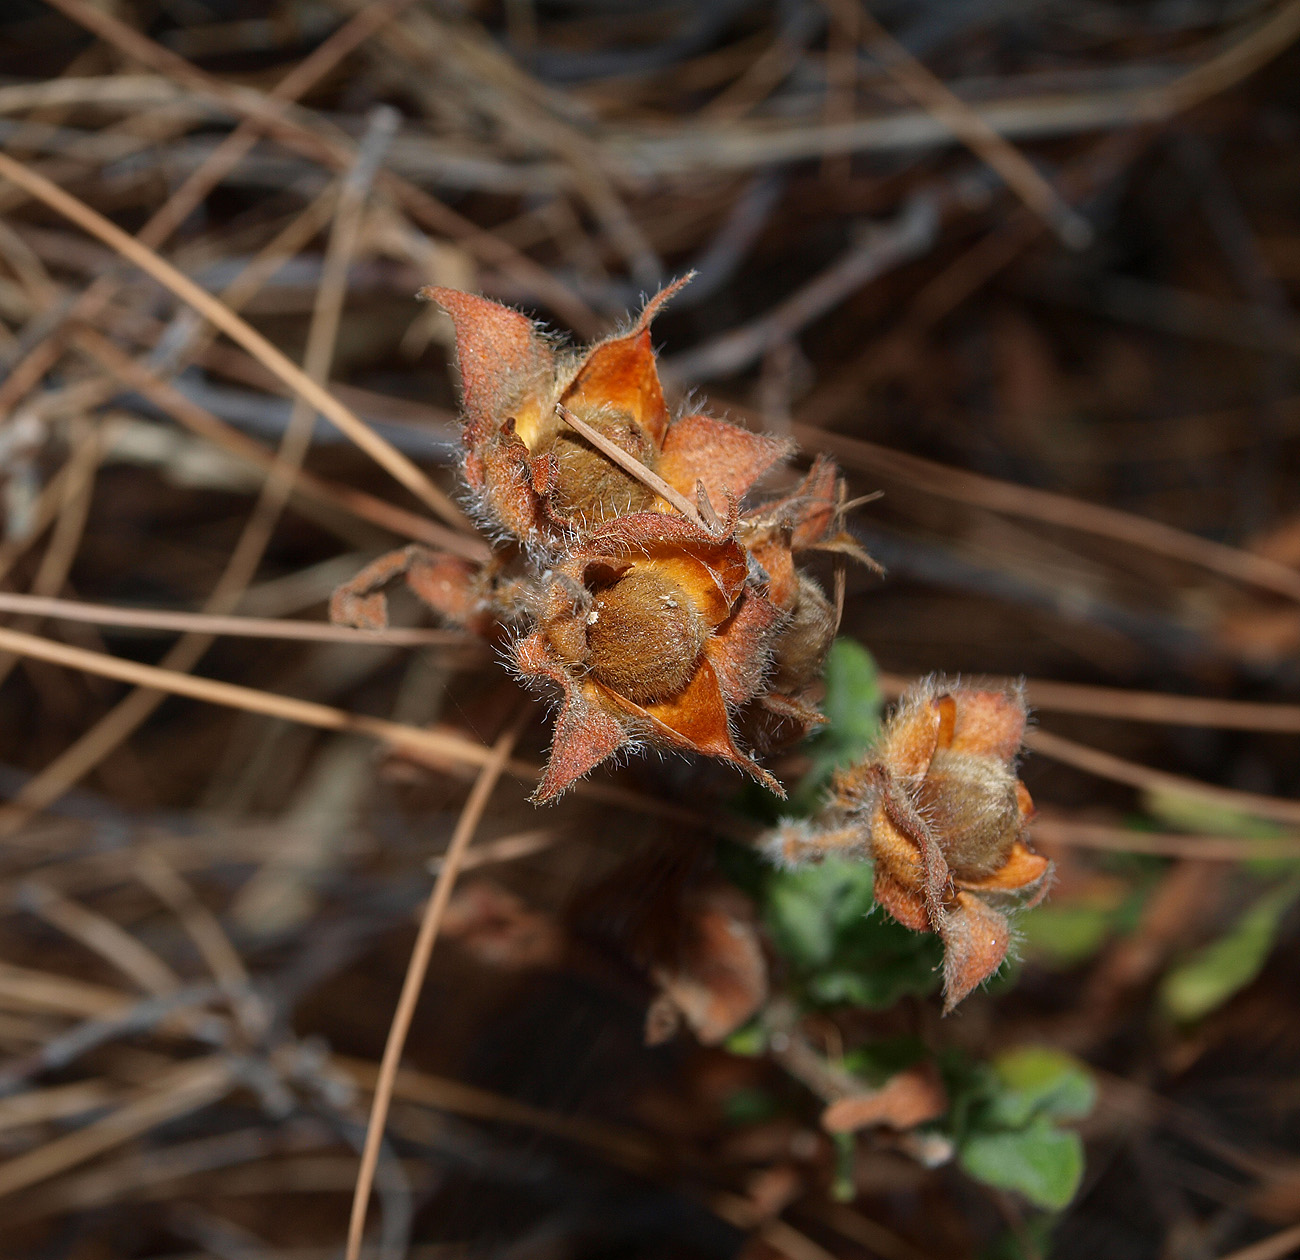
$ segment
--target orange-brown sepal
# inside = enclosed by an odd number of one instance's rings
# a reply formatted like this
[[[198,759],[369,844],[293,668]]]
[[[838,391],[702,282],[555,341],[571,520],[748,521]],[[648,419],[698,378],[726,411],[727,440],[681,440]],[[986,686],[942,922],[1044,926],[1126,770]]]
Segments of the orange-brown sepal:
[[[632,328],[581,351],[558,353],[525,315],[487,299],[443,288],[426,288],[420,294],[442,305],[454,322],[463,397],[466,478],[485,516],[523,541],[551,544],[564,541],[571,530],[589,528],[614,516],[669,508],[647,483],[613,461],[566,421],[567,415],[592,428],[694,502],[701,482],[715,513],[723,513],[767,471],[791,452],[790,444],[755,434],[727,422],[693,414],[671,425],[650,339],[650,321],[686,280],[681,280],[660,292],[646,306]]]
[[[945,949],[944,970],[945,1013],[950,1011],[997,970],[1007,955],[1011,940],[1010,928],[1005,915],[971,892],[959,890],[947,914],[942,934]]]
[[[675,489],[693,501],[701,483],[716,512],[725,511],[729,501],[738,502],[761,477],[793,454],[793,444],[744,429],[732,423],[701,414],[683,416],[669,428],[663,441],[658,472]]]
[[[450,315],[455,330],[457,359],[462,389],[466,445],[472,450],[489,437],[499,432],[516,405],[541,391],[555,369],[555,357],[549,345],[538,335],[535,323],[519,312],[480,296],[442,287],[428,286],[418,296],[435,302]]]
[[[543,680],[555,684],[562,692],[550,753],[542,778],[533,795],[538,803],[553,799],[628,742],[628,733],[624,726],[601,705],[592,688],[585,687],[564,668],[542,633],[535,633],[514,642],[511,651],[513,662],[520,675],[527,680]]]
[[[562,390],[558,401],[571,410],[581,413],[595,408],[611,408],[627,414],[644,429],[655,447],[662,447],[668,428],[668,412],[658,374],[649,331],[650,323],[661,308],[688,280],[684,277],[663,290],[647,303],[636,323],[628,333],[610,338],[593,346],[580,361],[569,382]]]

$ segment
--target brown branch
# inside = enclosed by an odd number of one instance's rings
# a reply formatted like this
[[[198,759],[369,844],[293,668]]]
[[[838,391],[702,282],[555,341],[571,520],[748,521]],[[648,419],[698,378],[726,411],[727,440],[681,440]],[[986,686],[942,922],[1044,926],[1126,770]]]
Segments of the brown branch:
[[[1037,728],[1026,733],[1024,743],[1030,750],[1093,775],[1131,786],[1143,791],[1166,792],[1252,815],[1291,824],[1300,824],[1300,801],[1257,794],[1222,787],[1151,768]]]

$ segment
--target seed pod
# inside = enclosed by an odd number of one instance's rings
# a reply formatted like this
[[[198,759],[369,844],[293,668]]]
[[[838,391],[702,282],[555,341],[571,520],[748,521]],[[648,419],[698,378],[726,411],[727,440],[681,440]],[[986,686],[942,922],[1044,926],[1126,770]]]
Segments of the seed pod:
[[[573,527],[590,528],[618,515],[668,507],[655,493],[595,449],[560,417],[561,406],[588,423],[693,501],[700,483],[718,515],[726,515],[729,501],[739,501],[762,475],[790,454],[791,445],[704,415],[688,415],[671,422],[657,371],[648,328],[653,317],[685,280],[666,288],[649,302],[630,331],[573,354],[561,354],[524,315],[486,299],[441,288],[426,288],[420,295],[440,303],[455,324],[464,413],[465,476],[481,512],[497,527],[528,543],[559,544]]]
[[[733,763],[779,793],[779,784],[738,747],[731,728],[732,712],[753,697],[766,673],[780,613],[749,583],[744,552],[732,537],[715,538],[680,517],[643,513],[618,518],[592,533],[553,576],[537,631],[515,642],[513,659],[524,678],[557,685],[563,696],[551,756],[536,799],[548,800],[619,748],[635,742],[699,752]]]
[[[926,774],[914,792],[916,808],[940,841],[946,863],[955,878],[979,880],[990,876],[1005,865],[1023,829],[1017,779],[1008,765],[991,757],[942,749],[936,750]]]
[[[685,690],[694,673],[710,629],[689,592],[669,574],[652,563],[635,564],[609,586],[597,592],[586,620],[590,674],[599,682],[637,704],[646,704],[667,699]]]
[[[875,899],[907,928],[940,933],[945,945],[945,1010],[949,1010],[997,969],[1006,956],[1012,938],[1002,903],[1014,899],[1031,904],[1045,895],[1052,864],[1027,846],[1027,827],[1033,803],[1013,769],[1028,713],[1019,691],[994,692],[952,687],[932,679],[905,694],[867,759],[835,777],[833,808],[816,824],[786,824],[771,835],[769,850],[781,863],[796,864],[832,853],[869,856],[875,864]]]
[[[568,427],[556,430],[538,446],[537,455],[552,455],[556,464],[549,500],[553,513],[586,526],[597,525],[614,516],[653,509],[658,497],[654,491],[599,451],[579,432]],[[653,471],[658,463],[658,450],[644,426],[626,412],[608,411],[591,415],[574,414]]]

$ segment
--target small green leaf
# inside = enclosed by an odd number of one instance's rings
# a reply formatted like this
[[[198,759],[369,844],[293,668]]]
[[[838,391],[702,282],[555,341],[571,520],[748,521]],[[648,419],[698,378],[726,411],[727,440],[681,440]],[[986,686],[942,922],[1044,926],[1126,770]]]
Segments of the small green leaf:
[[[833,643],[827,658],[824,675],[826,691],[823,710],[828,720],[828,732],[845,753],[858,756],[870,746],[879,729],[882,698],[876,664],[869,652],[854,640],[840,638]]]
[[[1022,942],[1024,956],[1031,961],[1059,968],[1070,968],[1090,958],[1105,942],[1111,933],[1116,911],[1114,907],[1093,903],[1078,902],[1056,905],[1043,905],[1026,912],[1017,922],[1017,930]]]
[[[1249,907],[1230,931],[1192,955],[1165,975],[1160,988],[1160,1002],[1166,1013],[1181,1022],[1194,1021],[1211,1012],[1252,981],[1262,969],[1271,951],[1283,917],[1300,896],[1300,879],[1291,879],[1269,891]]]
[[[989,1105],[988,1127],[1022,1128],[1038,1115],[1059,1119],[1077,1119],[1087,1115],[1095,1104],[1096,1088],[1092,1077],[1085,1065],[1062,1051],[1040,1046],[1023,1046],[1000,1055],[993,1064],[1001,1089]]]
[[[959,1162],[968,1174],[989,1185],[1018,1192],[1035,1205],[1049,1209],[1060,1209],[1068,1204],[1078,1189],[1084,1166],[1083,1146],[1078,1134],[1055,1127],[1044,1115],[1025,1128],[998,1132],[976,1132],[969,1135],[960,1148]]]
[[[837,1133],[831,1135],[835,1158],[835,1166],[831,1189],[831,1198],[837,1202],[846,1203],[852,1202],[857,1196],[857,1189],[855,1180],[856,1150],[856,1141],[854,1133]]]
[[[882,699],[875,662],[867,650],[852,639],[836,639],[828,654],[824,673],[826,692],[822,707],[828,724],[816,732],[805,744],[812,766],[791,797],[787,811],[799,816],[815,813],[824,789],[834,770],[860,760],[872,745],[879,731]]]
[[[1007,1227],[980,1255],[980,1260],[1038,1260],[1052,1253],[1052,1235],[1060,1216],[1050,1213],[1036,1213],[1017,1223],[1015,1228]]]
[[[723,1114],[727,1123],[737,1127],[761,1123],[771,1119],[780,1112],[780,1107],[776,1098],[769,1092],[758,1088],[742,1088],[734,1091],[727,1096],[723,1104]]]
[[[1143,805],[1152,816],[1168,826],[1201,834],[1236,836],[1255,839],[1271,839],[1283,836],[1287,833],[1276,824],[1231,807],[1184,794],[1165,790],[1153,790],[1143,793]]]
[[[724,1047],[729,1053],[742,1057],[759,1057],[767,1052],[767,1035],[759,1019],[754,1019],[731,1034],[724,1042]]]
[[[878,1010],[886,1009],[906,995],[927,995],[938,987],[942,950],[937,937],[912,933],[911,938],[918,944],[914,950],[882,955],[856,969],[826,970],[806,978],[804,989],[806,998],[815,1004],[827,1006],[855,1006]]]
[[[792,870],[770,870],[764,898],[766,919],[776,947],[788,964],[805,998],[815,1004],[887,1007],[908,993],[928,993],[937,986],[942,954],[939,938],[906,929],[872,906],[874,883],[870,863],[829,857],[821,863]]]
[[[772,871],[768,884],[767,897],[768,921],[780,952],[799,970],[811,970],[830,962],[839,933],[871,912],[874,898],[874,880],[871,866],[866,862],[829,858],[820,863],[796,869]]]
[[[928,1057],[925,1043],[915,1035],[903,1035],[876,1040],[850,1051],[842,1057],[842,1067],[872,1087],[881,1087],[894,1076]]]

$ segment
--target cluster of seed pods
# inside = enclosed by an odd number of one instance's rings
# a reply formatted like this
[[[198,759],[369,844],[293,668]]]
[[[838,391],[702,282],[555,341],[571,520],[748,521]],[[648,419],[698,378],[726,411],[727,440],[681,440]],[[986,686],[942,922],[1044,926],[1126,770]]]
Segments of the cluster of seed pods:
[[[625,750],[653,748],[703,754],[730,763],[782,795],[780,785],[755,757],[801,737],[822,720],[815,705],[823,662],[835,630],[835,613],[821,586],[795,563],[798,553],[821,549],[865,558],[840,527],[842,484],[832,464],[819,459],[792,492],[754,507],[748,502],[756,483],[791,457],[791,445],[697,411],[673,417],[665,401],[650,339],[650,321],[681,282],[655,296],[628,330],[577,352],[560,348],[523,314],[482,297],[441,288],[424,290],[453,320],[463,400],[464,478],[475,514],[494,544],[494,558],[484,567],[416,547],[382,558],[335,594],[335,619],[373,627],[385,621],[382,585],[399,575],[446,620],[487,633],[494,624],[511,627],[510,658],[521,679],[551,693],[560,702],[550,754],[535,800],[551,800],[601,762]]]

